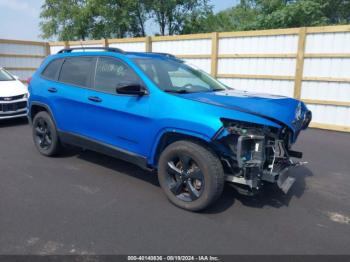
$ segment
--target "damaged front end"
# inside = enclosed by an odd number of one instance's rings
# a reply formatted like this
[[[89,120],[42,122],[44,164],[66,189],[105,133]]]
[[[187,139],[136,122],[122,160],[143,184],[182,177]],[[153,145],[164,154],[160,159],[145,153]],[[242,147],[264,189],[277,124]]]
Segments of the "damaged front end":
[[[237,188],[240,193],[251,195],[257,193],[261,189],[265,182],[274,183],[285,193],[287,193],[295,181],[295,178],[289,176],[287,171],[292,168],[305,164],[305,162],[293,162],[291,157],[302,158],[302,152],[291,151],[291,145],[295,138],[291,130],[287,127],[280,129],[247,123],[239,123],[227,120],[223,120],[223,127],[214,139],[215,145],[219,148],[226,175],[226,181],[231,183]]]

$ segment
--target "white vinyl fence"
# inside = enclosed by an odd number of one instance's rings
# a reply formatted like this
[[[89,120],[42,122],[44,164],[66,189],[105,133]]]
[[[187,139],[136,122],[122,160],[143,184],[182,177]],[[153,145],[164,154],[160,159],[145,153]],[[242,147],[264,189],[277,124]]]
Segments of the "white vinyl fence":
[[[39,66],[44,58],[49,54],[49,47],[48,43],[42,42],[27,41],[9,40],[0,39],[0,67],[3,67],[21,79],[25,80],[31,76]]]
[[[313,112],[312,127],[350,132],[350,25],[343,26],[314,27],[270,30],[201,34],[174,36],[164,36],[137,38],[93,40],[87,41],[51,42],[47,50],[47,43],[36,43],[35,48],[31,45],[21,45],[15,41],[5,47],[5,43],[0,42],[0,65],[8,67],[21,77],[30,75],[39,64],[46,52],[53,54],[65,47],[100,47],[104,46],[117,47],[127,51],[156,52],[171,53],[197,66],[230,86],[239,89],[262,93],[268,93],[298,98],[306,102],[308,106]],[[12,54],[25,54],[27,57],[15,57],[4,60],[3,53]],[[32,57],[34,53],[38,57]],[[18,71],[16,67],[22,67]]]

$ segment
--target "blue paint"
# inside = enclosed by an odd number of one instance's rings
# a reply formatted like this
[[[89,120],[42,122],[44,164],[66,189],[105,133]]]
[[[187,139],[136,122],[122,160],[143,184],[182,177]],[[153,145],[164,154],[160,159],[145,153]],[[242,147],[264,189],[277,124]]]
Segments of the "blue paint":
[[[307,109],[303,102],[290,98],[268,95],[254,94],[230,89],[218,92],[200,92],[184,94],[167,93],[161,90],[138,66],[134,61],[135,58],[146,58],[162,60],[175,60],[164,55],[144,53],[123,53],[91,51],[92,52],[76,52],[53,55],[47,58],[34,75],[29,86],[30,95],[29,104],[35,101],[46,104],[51,110],[55,121],[59,130],[78,134],[131,152],[146,157],[150,166],[156,166],[155,159],[156,148],[161,138],[165,133],[174,132],[190,135],[209,142],[222,127],[222,118],[251,123],[280,129],[284,126],[289,127],[294,134],[294,142],[300,129],[293,125],[298,104],[300,103],[303,117]],[[49,62],[54,59],[68,57],[83,56],[105,56],[118,58],[130,66],[143,81],[148,90],[149,94],[141,97],[135,96],[103,93],[87,88],[79,87],[44,79],[40,74]],[[102,103],[95,103],[87,99],[91,96],[97,96],[102,99]],[[54,85],[58,93],[50,93],[46,90]]]

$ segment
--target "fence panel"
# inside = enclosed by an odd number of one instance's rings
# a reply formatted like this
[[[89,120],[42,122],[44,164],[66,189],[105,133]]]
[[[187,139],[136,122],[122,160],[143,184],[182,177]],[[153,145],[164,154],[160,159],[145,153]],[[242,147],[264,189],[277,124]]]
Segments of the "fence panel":
[[[12,40],[8,40],[0,39],[0,66],[5,68],[9,71],[23,80],[26,79],[32,75],[40,64],[45,56],[48,54],[48,44],[44,42],[22,41]]]
[[[210,34],[204,34],[202,35],[194,35],[195,39],[192,39],[187,35],[184,39],[183,36],[163,37],[156,37],[152,39],[152,51],[155,52],[166,53],[170,53],[177,56],[181,58],[187,62],[198,67],[203,70],[209,73],[211,72],[211,45],[212,43]],[[195,38],[198,36],[199,40]]]
[[[64,43],[56,42],[53,46],[50,42],[50,54],[55,54],[57,53],[65,47]]]
[[[282,33],[281,30],[260,31],[255,33],[248,34],[235,32],[233,33],[219,33],[218,56],[218,78],[225,83],[235,88],[261,93],[268,93],[287,96],[293,96],[294,90],[294,78],[296,63],[296,57],[298,42],[297,30],[288,30]]]
[[[174,36],[162,36],[133,38],[59,42],[48,43],[10,40],[0,40],[0,65],[6,67],[15,74],[24,79],[31,75],[45,56],[49,53],[53,54],[66,47],[98,47],[107,46],[120,48],[126,51],[171,53],[209,73],[228,85],[238,89],[262,93],[268,93],[298,98],[306,102],[315,115],[311,123],[313,127],[344,131],[350,131],[350,76],[348,72],[350,65],[350,25],[338,26],[298,28],[255,31],[215,33]]]
[[[145,44],[144,42],[135,42],[131,43],[110,43],[109,45],[110,47],[114,47],[119,48],[125,51],[143,52],[145,52],[146,49]]]
[[[219,78],[222,82],[229,86],[233,87],[237,89],[244,90],[251,92],[258,93],[267,93],[279,95],[284,96],[293,97],[294,89],[294,82],[289,80],[281,80],[259,79],[254,79],[234,78]]]
[[[332,27],[322,28],[307,28],[305,51],[304,72],[301,93],[301,97],[308,105],[313,112],[314,119],[312,125],[316,127],[320,127],[346,131],[350,131],[350,80],[348,67],[350,69],[350,30],[349,26],[341,26],[337,27],[333,27],[334,32],[331,31]]]

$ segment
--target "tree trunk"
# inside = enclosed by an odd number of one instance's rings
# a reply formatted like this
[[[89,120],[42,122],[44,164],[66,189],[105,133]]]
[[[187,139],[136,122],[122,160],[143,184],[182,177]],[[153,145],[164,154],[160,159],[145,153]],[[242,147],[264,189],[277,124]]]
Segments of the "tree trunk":
[[[141,29],[141,36],[144,37],[145,35],[144,21],[143,21],[140,9],[139,8],[141,7],[138,7],[137,10],[137,15]]]

